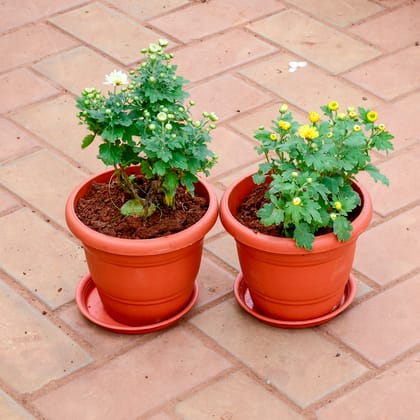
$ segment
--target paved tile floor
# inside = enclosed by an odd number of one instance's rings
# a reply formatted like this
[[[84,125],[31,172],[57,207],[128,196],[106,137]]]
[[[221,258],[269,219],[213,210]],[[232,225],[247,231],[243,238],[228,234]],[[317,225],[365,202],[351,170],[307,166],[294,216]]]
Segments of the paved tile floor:
[[[4,0],[0,2],[0,314],[0,419],[156,419],[288,419],[415,420],[420,412],[420,193],[416,180],[419,175],[420,143],[418,120],[420,97],[420,1],[411,0],[292,0]],[[188,89],[201,110],[214,110],[222,118],[214,136],[213,148],[221,157],[209,180],[220,194],[235,179],[255,168],[258,162],[252,132],[261,124],[269,125],[280,103],[287,102],[300,117],[334,98],[344,106],[361,104],[377,110],[395,136],[395,152],[389,155],[375,154],[376,163],[392,179],[390,188],[380,187],[361,175],[372,194],[376,213],[372,225],[360,240],[353,272],[359,285],[356,300],[347,311],[327,325],[305,330],[282,330],[263,325],[241,310],[232,296],[232,285],[239,267],[233,242],[218,222],[206,239],[203,262],[199,277],[201,293],[197,305],[181,322],[165,331],[141,336],[118,335],[96,327],[81,316],[74,302],[74,289],[86,270],[83,252],[64,224],[63,209],[68,192],[83,178],[102,169],[93,149],[81,152],[79,145],[84,132],[75,119],[74,97],[86,86],[101,87],[104,74],[136,65],[139,49],[162,37],[169,38],[180,72],[191,81]],[[308,61],[308,65],[290,74],[288,61]]]

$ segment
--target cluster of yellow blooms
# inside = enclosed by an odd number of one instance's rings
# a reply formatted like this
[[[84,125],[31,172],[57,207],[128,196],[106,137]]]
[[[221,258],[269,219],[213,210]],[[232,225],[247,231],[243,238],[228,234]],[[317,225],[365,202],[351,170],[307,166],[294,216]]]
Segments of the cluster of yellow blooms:
[[[309,120],[313,125],[306,124],[299,127],[298,132],[301,137],[307,140],[313,140],[319,136],[319,131],[315,125],[320,119],[320,114],[312,110],[309,114]],[[288,131],[291,127],[291,123],[287,121],[280,119],[278,123],[279,128],[284,131]],[[378,117],[378,113],[374,111],[369,111],[365,117],[372,123],[376,121]],[[348,117],[355,120],[358,116],[353,107],[348,107],[347,111]],[[328,104],[328,108],[332,111],[336,111],[339,109],[339,105],[337,101],[332,101]],[[288,104],[283,104],[279,110],[282,115],[288,111]],[[341,112],[336,115],[339,120],[344,120],[347,116],[346,114]],[[353,129],[356,133],[361,130],[360,124],[355,124]],[[269,138],[274,141],[278,139],[278,134],[272,133]],[[382,124],[378,125],[379,130],[384,131],[386,127]]]

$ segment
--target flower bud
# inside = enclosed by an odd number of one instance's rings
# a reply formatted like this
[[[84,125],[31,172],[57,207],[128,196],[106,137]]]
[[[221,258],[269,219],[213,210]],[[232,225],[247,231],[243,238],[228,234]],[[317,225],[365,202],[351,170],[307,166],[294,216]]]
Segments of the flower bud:
[[[284,105],[283,103],[279,109],[279,113],[283,114],[287,112],[288,110],[288,105],[284,103]]]

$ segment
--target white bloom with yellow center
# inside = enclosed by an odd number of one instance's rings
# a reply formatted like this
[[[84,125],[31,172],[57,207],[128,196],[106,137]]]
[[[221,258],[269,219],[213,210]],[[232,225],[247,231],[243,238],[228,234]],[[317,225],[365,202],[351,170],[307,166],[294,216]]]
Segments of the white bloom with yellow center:
[[[126,85],[129,83],[128,76],[127,74],[122,71],[118,70],[113,70],[110,74],[106,75],[105,78],[104,84],[109,85],[118,86],[122,85]]]

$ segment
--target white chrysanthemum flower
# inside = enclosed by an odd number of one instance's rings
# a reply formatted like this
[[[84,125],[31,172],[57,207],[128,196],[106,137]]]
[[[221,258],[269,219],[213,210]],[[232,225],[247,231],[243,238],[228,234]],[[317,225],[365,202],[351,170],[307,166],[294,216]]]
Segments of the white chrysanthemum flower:
[[[105,78],[104,84],[109,85],[118,86],[122,85],[126,85],[129,83],[128,76],[127,74],[122,71],[118,70],[113,70],[110,74],[106,75]]]

